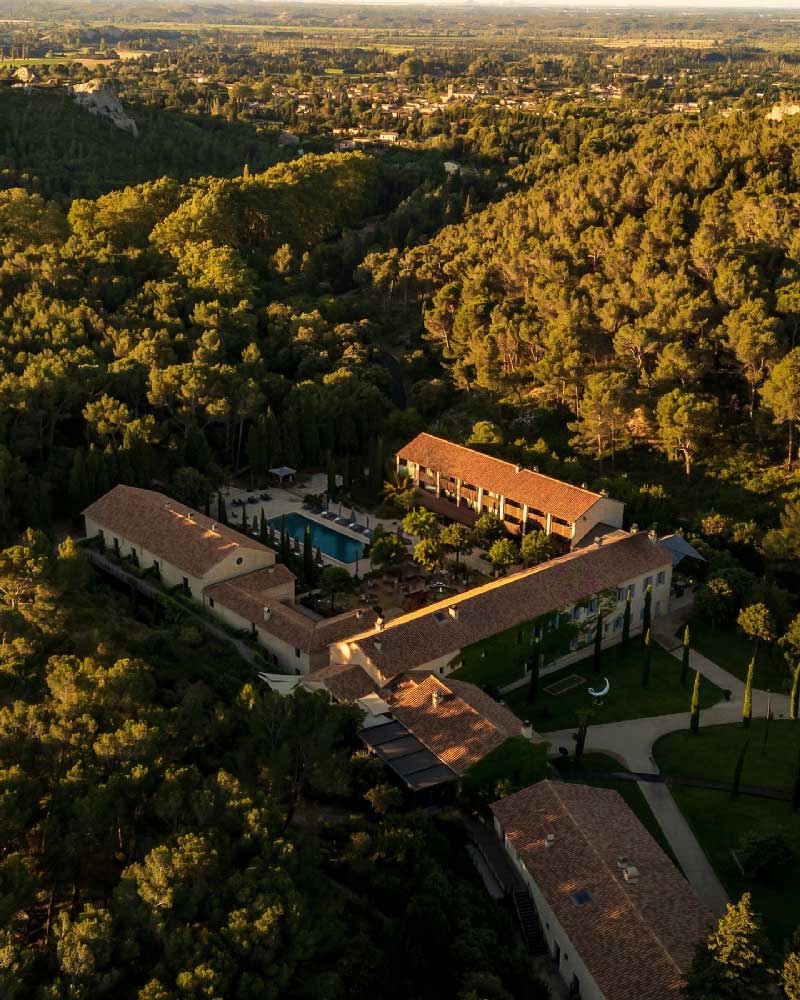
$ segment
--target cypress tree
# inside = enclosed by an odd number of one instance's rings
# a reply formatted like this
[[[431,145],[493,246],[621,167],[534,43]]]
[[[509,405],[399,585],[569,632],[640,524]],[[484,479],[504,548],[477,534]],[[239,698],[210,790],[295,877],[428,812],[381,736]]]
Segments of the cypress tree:
[[[627,587],[625,610],[624,610],[622,634],[621,641],[621,649],[623,656],[627,651],[629,643],[631,620],[631,590]]]
[[[210,518],[210,505],[211,501],[210,498],[210,494],[207,494],[205,499],[204,510],[205,515]]]
[[[652,585],[648,585],[645,591],[643,608],[642,631],[645,636],[649,633],[651,626],[652,604]]]
[[[540,669],[541,664],[540,647],[540,640],[536,636],[534,650],[530,658],[531,673],[528,694],[528,702],[532,704],[536,702],[538,697]]]
[[[262,544],[268,544],[270,540],[270,534],[265,513],[263,508],[261,508],[259,522],[259,539]]]
[[[696,670],[690,712],[690,731],[695,734],[699,733],[700,713],[700,673]]]
[[[800,662],[795,669],[793,679],[793,683],[790,695],[789,716],[792,721],[797,721],[800,711]]]
[[[594,641],[593,660],[593,669],[598,672],[601,666],[602,654],[603,613],[599,613],[597,619]]]
[[[649,688],[652,650],[650,628],[645,632],[642,677],[642,688]]]
[[[336,474],[334,459],[330,451],[328,452],[327,459],[327,484],[326,488],[327,498],[329,503],[335,499],[337,493]]]
[[[738,756],[734,770],[731,794],[732,799],[738,798],[740,791],[741,780],[745,758],[749,745],[749,740],[746,740]]]
[[[582,711],[579,715],[579,725],[576,743],[575,754],[575,761],[579,761],[583,754],[588,733],[589,713]]]
[[[755,665],[755,660],[751,659],[748,669],[745,687],[742,717],[744,727],[749,727],[752,715],[752,693],[753,677]]]
[[[684,630],[681,665],[680,682],[683,687],[688,677],[690,654],[690,634],[689,627],[687,624]]]
[[[217,518],[220,524],[227,526],[229,522],[228,519],[226,505],[225,501],[221,492],[218,492],[217,501]]]
[[[289,538],[285,524],[285,515],[282,515],[280,523],[280,545],[279,549],[281,561],[288,566],[290,565],[291,555]]]
[[[313,586],[315,578],[315,573],[314,556],[311,539],[311,527],[307,524],[304,532],[303,549],[303,569],[306,585],[309,587]]]

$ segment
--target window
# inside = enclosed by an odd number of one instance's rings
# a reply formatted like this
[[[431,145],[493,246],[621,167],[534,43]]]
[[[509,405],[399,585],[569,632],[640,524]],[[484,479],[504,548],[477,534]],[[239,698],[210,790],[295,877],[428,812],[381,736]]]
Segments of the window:
[[[209,607],[214,609],[215,603],[213,598],[209,598]]]
[[[118,554],[120,550],[120,546],[119,539],[120,538],[114,537],[113,542],[113,546],[116,553]]]
[[[298,658],[300,658],[301,654],[301,652],[299,648],[295,648],[294,653],[295,651],[295,656]]]
[[[184,590],[187,595],[191,595],[191,589],[190,591],[189,581],[187,577],[182,577],[182,585]]]
[[[657,575],[657,585],[663,585],[665,581],[665,571],[659,571]]]
[[[622,627],[623,621],[622,616],[617,616],[614,621],[613,626],[614,631],[618,631]]]
[[[238,556],[235,561],[236,566],[237,565],[241,565],[243,562],[243,558],[242,556]]]
[[[130,555],[134,558],[138,557],[137,556],[137,551],[135,547],[131,546]]]
[[[649,576],[645,578],[644,583],[644,588],[651,587],[653,583],[653,576]]]
[[[626,597],[626,592],[625,588],[617,588],[616,595],[616,599],[617,603],[625,601]]]
[[[580,619],[581,610],[579,606],[575,606],[572,610],[572,621],[576,621]]]
[[[636,590],[636,586],[635,584],[631,584],[629,588],[629,592],[630,594],[631,600],[634,598]]]
[[[581,907],[586,905],[592,901],[592,893],[587,889],[581,889],[571,894],[569,898],[572,903],[577,907]]]
[[[591,615],[596,612],[598,608],[598,598],[592,598],[590,602],[588,610]]]

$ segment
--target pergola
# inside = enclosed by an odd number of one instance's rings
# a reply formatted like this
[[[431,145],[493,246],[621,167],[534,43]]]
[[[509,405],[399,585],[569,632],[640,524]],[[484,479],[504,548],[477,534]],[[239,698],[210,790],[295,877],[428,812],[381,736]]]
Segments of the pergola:
[[[273,476],[281,483],[286,479],[292,480],[296,472],[296,470],[287,466],[282,466],[280,467],[276,467],[269,470],[270,475]]]

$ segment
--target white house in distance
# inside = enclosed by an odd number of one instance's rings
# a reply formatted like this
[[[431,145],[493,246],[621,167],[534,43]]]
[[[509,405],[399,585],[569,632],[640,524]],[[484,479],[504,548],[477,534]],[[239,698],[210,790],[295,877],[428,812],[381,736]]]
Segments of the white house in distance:
[[[374,625],[375,613],[357,610],[331,619],[317,620],[295,606],[295,576],[285,565],[277,564],[275,552],[255,539],[220,523],[158,492],[119,485],[84,510],[87,537],[101,537],[106,548],[121,557],[132,557],[142,569],[151,568],[167,588],[182,587],[185,593],[231,627],[251,632],[263,647],[273,664],[290,673],[303,673],[328,664],[330,644]]]
[[[553,963],[572,994],[587,1000],[677,1000],[696,948],[710,934],[715,920],[690,886],[615,790],[545,780],[492,804],[495,827],[510,858],[528,886]]]
[[[442,676],[458,668],[475,654],[475,645],[510,629],[521,629],[533,621],[551,615],[569,615],[580,631],[572,650],[554,662],[568,663],[585,655],[585,649],[593,640],[598,611],[603,613],[604,646],[621,640],[627,593],[631,594],[631,634],[641,630],[646,589],[652,587],[651,612],[653,619],[668,612],[673,560],[671,551],[659,544],[655,534],[618,532],[594,543],[529,569],[499,579],[386,622],[379,621],[370,629],[337,643],[331,654],[332,662],[362,666],[381,687],[398,674],[411,670],[428,670]]]
[[[481,513],[491,511],[497,515],[511,534],[523,535],[532,530],[541,530],[552,536],[562,549],[574,548],[582,539],[604,534],[623,527],[624,504],[603,494],[570,484],[426,433],[421,433],[396,453],[397,472],[410,476],[419,492],[420,502],[441,516],[472,526]]]

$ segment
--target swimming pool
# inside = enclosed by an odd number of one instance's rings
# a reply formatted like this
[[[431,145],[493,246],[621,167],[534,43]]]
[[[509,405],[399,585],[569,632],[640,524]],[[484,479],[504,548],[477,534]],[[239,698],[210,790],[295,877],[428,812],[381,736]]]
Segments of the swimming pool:
[[[312,545],[315,551],[318,547],[322,553],[342,563],[353,563],[363,557],[365,544],[337,530],[333,526],[312,520],[297,512],[286,514],[285,518],[277,517],[270,520],[270,526],[279,531],[283,519],[288,535],[303,544],[306,526],[310,526]]]

